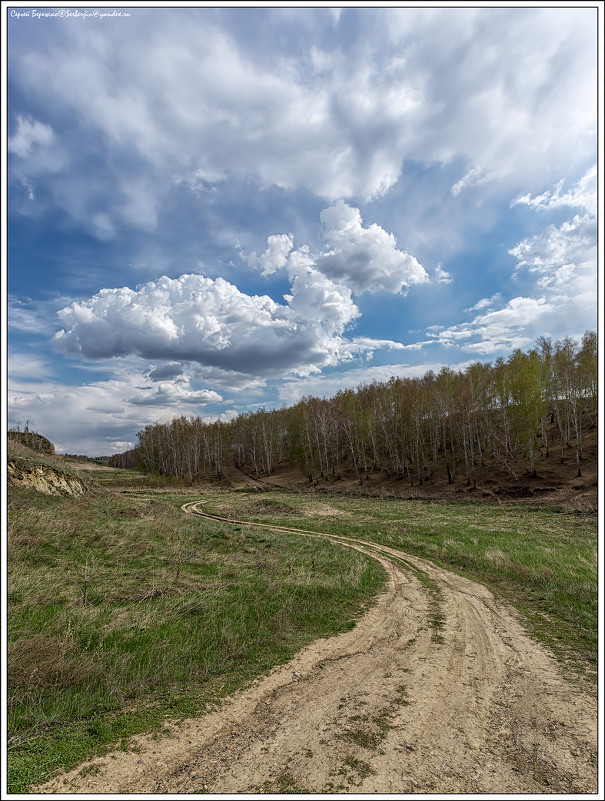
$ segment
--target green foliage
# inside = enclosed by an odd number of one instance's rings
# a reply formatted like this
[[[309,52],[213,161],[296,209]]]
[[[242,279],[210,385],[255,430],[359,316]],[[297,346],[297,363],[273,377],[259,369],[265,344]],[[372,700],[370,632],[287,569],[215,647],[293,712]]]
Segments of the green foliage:
[[[583,427],[597,425],[597,336],[587,331],[580,345],[568,338],[554,344],[542,337],[528,353],[518,349],[505,361],[499,358],[494,365],[477,363],[458,373],[445,368],[437,375],[429,371],[423,378],[391,378],[388,382],[339,391],[331,401],[307,395],[291,408],[243,414],[229,423],[205,423],[199,418],[176,417],[172,422],[150,425],[140,432],[136,451],[121,455],[125,466],[139,462],[151,473],[195,482],[200,477],[222,479],[233,465],[267,477],[287,455],[311,482],[339,478],[345,459],[362,485],[378,469],[420,486],[439,469],[447,471],[448,483],[453,483],[460,465],[468,486],[476,486],[477,470],[490,457],[516,480],[526,471],[537,476],[536,456],[544,448],[548,453],[545,420],[551,416],[563,448],[574,440],[578,475],[581,471]]]

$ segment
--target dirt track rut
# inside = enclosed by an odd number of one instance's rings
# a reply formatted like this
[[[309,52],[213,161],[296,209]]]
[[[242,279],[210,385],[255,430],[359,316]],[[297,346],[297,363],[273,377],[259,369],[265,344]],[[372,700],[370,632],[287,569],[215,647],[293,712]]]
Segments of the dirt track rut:
[[[390,576],[386,590],[351,632],[312,643],[290,661],[224,702],[217,710],[172,728],[164,738],[138,737],[136,751],[118,752],[96,759],[38,788],[37,792],[211,794],[262,793],[541,793],[576,794],[597,792],[597,703],[564,677],[552,655],[528,637],[510,610],[497,603],[486,588],[405,553],[355,540],[346,543],[379,559]],[[185,511],[204,514],[195,503],[183,506]]]

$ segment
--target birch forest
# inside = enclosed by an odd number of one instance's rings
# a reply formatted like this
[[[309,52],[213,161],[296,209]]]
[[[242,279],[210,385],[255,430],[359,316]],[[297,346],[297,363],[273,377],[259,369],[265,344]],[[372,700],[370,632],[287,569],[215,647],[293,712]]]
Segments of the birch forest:
[[[330,399],[307,396],[291,407],[245,413],[228,422],[206,421],[199,417],[176,417],[170,422],[149,424],[139,434],[136,449],[112,457],[113,466],[126,467],[136,465],[151,473],[192,481],[203,478],[220,479],[235,466],[259,477],[268,477],[284,462],[297,465],[309,482],[354,475],[361,485],[376,472],[417,485],[431,480],[437,470],[448,483],[462,482],[475,487],[478,469],[490,461],[515,480],[526,474],[537,476],[539,454],[572,461],[579,477],[582,473],[583,435],[597,425],[598,358],[596,333],[587,331],[580,343],[569,337],[554,343],[542,336],[529,351],[515,350],[507,360],[500,358],[493,363],[476,362],[459,372],[445,367],[438,373],[428,372],[421,378],[392,377],[388,382],[365,384],[355,389],[343,389]]]

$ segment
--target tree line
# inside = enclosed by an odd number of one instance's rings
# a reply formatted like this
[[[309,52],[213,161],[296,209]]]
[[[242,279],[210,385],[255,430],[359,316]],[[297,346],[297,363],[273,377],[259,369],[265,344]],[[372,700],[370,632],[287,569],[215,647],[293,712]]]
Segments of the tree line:
[[[193,481],[200,477],[221,478],[233,465],[261,476],[270,476],[277,465],[287,460],[298,465],[310,482],[325,478],[339,479],[345,469],[354,473],[361,485],[376,471],[421,485],[441,469],[449,484],[462,477],[470,487],[476,485],[477,469],[492,459],[515,480],[525,473],[537,476],[537,455],[542,452],[548,457],[555,447],[563,463],[567,449],[573,448],[577,475],[581,475],[584,430],[597,424],[598,359],[596,333],[586,332],[580,343],[569,337],[554,343],[542,336],[530,351],[515,350],[507,360],[500,358],[493,363],[475,363],[458,372],[446,367],[436,374],[431,371],[419,378],[392,377],[388,382],[366,384],[354,389],[340,390],[331,400],[307,395],[292,407],[251,412],[227,422],[205,422],[199,417],[175,417],[171,422],[148,425],[139,434],[136,449],[112,457],[112,464],[121,467],[140,466],[149,472]]]

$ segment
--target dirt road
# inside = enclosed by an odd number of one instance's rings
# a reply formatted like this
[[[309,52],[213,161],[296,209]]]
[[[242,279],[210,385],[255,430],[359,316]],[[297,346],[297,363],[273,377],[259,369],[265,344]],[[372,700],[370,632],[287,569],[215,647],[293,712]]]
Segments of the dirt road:
[[[390,576],[386,590],[351,632],[312,643],[289,662],[224,702],[217,710],[168,730],[165,738],[137,737],[137,751],[111,753],[37,788],[37,792],[211,794],[267,793],[542,793],[575,794],[597,792],[597,702],[564,678],[551,654],[529,638],[510,611],[497,603],[486,588],[404,553],[357,540],[348,544],[379,559]],[[184,505],[186,511],[201,513],[196,503]]]

